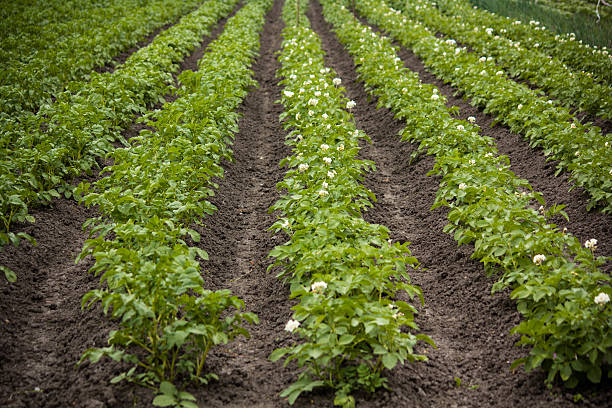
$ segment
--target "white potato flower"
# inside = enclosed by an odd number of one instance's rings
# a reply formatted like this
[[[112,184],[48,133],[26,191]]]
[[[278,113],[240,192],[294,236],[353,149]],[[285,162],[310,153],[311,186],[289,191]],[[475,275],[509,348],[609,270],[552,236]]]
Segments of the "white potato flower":
[[[432,100],[437,100],[439,99],[439,95],[435,94],[434,93],[431,97]]]
[[[311,287],[312,292],[319,293],[323,292],[327,287],[327,283],[323,281],[317,281],[312,284]]]
[[[285,330],[291,333],[292,332],[300,326],[300,322],[296,320],[291,319],[286,323]]]
[[[330,165],[332,161],[332,159],[328,157],[324,157],[323,160],[326,164]]]
[[[461,190],[463,190],[468,186],[464,183],[460,183],[458,187]]]
[[[322,151],[327,151],[329,149],[329,145],[325,144],[321,144],[320,147]]]
[[[596,248],[597,250],[597,239],[593,239],[595,238],[591,239],[590,239],[585,242],[585,247],[594,251]]]
[[[298,168],[300,172],[304,172],[304,171],[308,170],[309,166],[307,163],[303,163],[299,165]]]
[[[327,195],[328,195],[328,191],[321,189],[323,190],[321,190],[318,192],[319,196],[323,197]]]
[[[336,174],[336,172],[332,170],[330,170],[329,172],[328,170],[327,176],[330,178],[334,178]]]
[[[460,131],[464,131],[465,129],[465,127],[463,125],[459,124],[458,126],[457,124],[457,129]]]
[[[476,120],[476,118],[472,116],[470,116],[466,119],[471,123],[474,123]]]
[[[533,257],[533,263],[537,265],[541,265],[546,259],[546,256],[542,254],[538,254]]]
[[[356,105],[356,103],[352,100],[351,100],[347,102],[346,107],[347,109],[351,109],[355,107]]]
[[[334,78],[332,82],[333,82],[334,85],[338,86],[340,85],[342,81],[341,82],[341,78]]]
[[[601,292],[594,298],[594,302],[599,305],[603,305],[609,302],[610,300],[609,295],[603,292]]]
[[[289,97],[289,98],[294,96],[294,92],[286,90],[285,89],[284,94],[285,96]]]

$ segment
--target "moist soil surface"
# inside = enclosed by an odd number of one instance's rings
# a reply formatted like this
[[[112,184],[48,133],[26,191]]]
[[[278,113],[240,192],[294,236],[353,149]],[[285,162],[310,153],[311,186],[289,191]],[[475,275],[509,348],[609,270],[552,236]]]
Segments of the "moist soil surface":
[[[574,396],[580,394],[579,406],[602,407],[612,404],[612,388],[609,383],[569,391],[557,386],[547,389],[542,372],[510,371],[510,363],[529,351],[513,345],[519,339],[508,332],[521,319],[507,291],[490,295],[494,277],[486,277],[481,264],[470,258],[473,248],[467,245],[458,247],[453,238],[441,231],[446,222],[446,209],[430,210],[440,179],[426,175],[434,165],[433,157],[423,156],[411,164],[408,160],[415,147],[396,136],[403,126],[387,109],[376,109],[376,101],[369,98],[358,78],[351,59],[321,16],[321,7],[313,1],[308,12],[312,27],[321,38],[327,65],[338,73],[348,97],[358,104],[352,111],[358,127],[367,133],[374,143],[362,145],[359,157],[375,161],[377,170],[367,175],[365,185],[375,193],[378,202],[364,216],[370,222],[388,226],[395,241],[412,243],[408,246],[421,263],[421,268],[411,273],[412,281],[423,289],[425,304],[418,306],[417,322],[421,331],[434,339],[438,347],[420,346],[418,351],[428,356],[428,361],[400,366],[386,373],[389,387],[373,394],[357,393],[357,407],[574,407]],[[268,357],[275,348],[291,345],[296,339],[283,330],[295,301],[289,298],[289,288],[275,276],[268,253],[276,245],[284,243],[288,237],[267,230],[277,217],[267,209],[280,197],[276,187],[286,171],[277,164],[290,153],[278,116],[283,108],[274,102],[281,97],[276,74],[283,25],[281,17],[282,1],[278,0],[270,11],[262,33],[260,55],[252,68],[259,86],[248,94],[241,108],[242,118],[233,144],[234,160],[224,164],[225,172],[211,201],[219,210],[194,227],[202,234],[198,246],[209,253],[210,259],[201,263],[207,289],[228,289],[245,301],[246,310],[258,314],[260,323],[249,328],[251,339],[242,338],[211,350],[204,369],[217,374],[220,380],[186,389],[197,397],[199,407],[283,407],[289,404],[278,395],[297,378],[298,367],[269,362]],[[89,347],[105,347],[108,334],[118,324],[106,318],[99,307],[81,310],[81,297],[98,286],[98,280],[87,272],[94,262],[88,258],[76,265],[74,261],[88,236],[82,222],[97,215],[95,208],[86,208],[69,199],[57,199],[51,207],[34,210],[36,224],[16,227],[16,231],[28,232],[38,241],[36,247],[24,241],[19,247],[5,247],[0,254],[0,263],[16,271],[19,280],[12,284],[0,279],[0,407],[151,407],[154,392],[128,383],[110,384],[109,380],[125,368],[110,360],[76,366],[82,352]],[[502,126],[489,127],[493,119],[454,94],[455,90],[434,78],[409,50],[402,49],[400,55],[407,67],[419,73],[422,81],[436,84],[452,106],[459,106],[459,117],[475,116],[484,133],[495,139],[500,153],[508,155],[515,173],[529,182],[549,203],[565,204],[571,221],[557,220],[582,241],[597,237],[601,255],[612,255],[612,217],[586,210],[587,196],[578,187],[570,192],[566,177],[553,177],[555,163],[546,162],[543,155]],[[301,395],[295,407],[333,407],[333,393],[326,389]],[[206,45],[222,31],[224,19],[181,68],[194,68]],[[138,133],[143,124],[136,123],[124,133],[128,138]]]

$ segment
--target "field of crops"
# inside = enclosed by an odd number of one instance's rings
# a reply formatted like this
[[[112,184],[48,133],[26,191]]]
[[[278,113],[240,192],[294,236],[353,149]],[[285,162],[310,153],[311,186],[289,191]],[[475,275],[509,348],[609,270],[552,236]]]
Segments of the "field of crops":
[[[612,57],[607,49],[587,46],[569,35],[555,35],[537,22],[508,19],[474,7],[466,0],[235,0],[33,1],[10,3],[0,11],[3,66],[0,71],[0,402],[2,407],[331,407],[602,407],[612,405]]]

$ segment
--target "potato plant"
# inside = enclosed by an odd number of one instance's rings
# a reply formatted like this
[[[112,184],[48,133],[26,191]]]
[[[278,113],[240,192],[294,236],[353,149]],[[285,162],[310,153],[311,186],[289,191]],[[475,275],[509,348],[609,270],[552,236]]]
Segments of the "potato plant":
[[[323,386],[335,390],[334,404],[346,407],[354,406],[353,392],[359,389],[374,392],[377,388],[386,386],[383,369],[391,370],[399,363],[424,360],[425,356],[413,352],[418,340],[434,344],[428,337],[420,334],[414,320],[416,310],[412,304],[397,299],[401,291],[423,302],[421,288],[411,284],[406,266],[418,268],[418,261],[412,257],[406,243],[391,243],[387,227],[367,223],[360,215],[370,205],[375,196],[361,184],[364,172],[375,167],[372,162],[356,159],[359,140],[368,137],[356,128],[350,111],[356,104],[344,96],[341,80],[332,70],[324,66],[320,40],[308,26],[304,1],[299,12],[291,1],[285,3],[283,41],[280,59],[282,67],[277,74],[282,77],[283,93],[281,102],[285,110],[281,117],[286,128],[291,129],[287,141],[295,153],[281,162],[289,168],[284,180],[277,186],[285,193],[270,209],[280,211],[282,216],[271,228],[291,236],[288,242],[275,248],[270,254],[282,270],[279,275],[291,284],[291,296],[299,300],[285,329],[299,335],[303,341],[293,346],[275,350],[270,357],[274,361],[285,356],[285,365],[293,361],[302,368],[297,380],[281,394],[292,404],[301,393]]]
[[[34,28],[24,28],[23,25],[32,24],[33,15],[15,16],[9,21],[21,29],[6,28],[11,33],[0,40],[2,61],[6,61],[0,71],[0,98],[3,102],[0,108],[6,119],[14,121],[23,115],[35,114],[41,105],[50,103],[55,94],[61,92],[70,81],[79,81],[87,79],[95,67],[100,67],[112,60],[113,56],[135,44],[155,29],[176,19],[196,7],[198,2],[194,0],[184,1],[173,0],[115,1],[103,6],[92,7],[85,4],[74,4],[74,7],[85,8],[82,15],[67,21],[65,17],[59,17],[50,24],[46,24],[44,19]],[[30,8],[44,14],[46,9],[58,6],[59,1]]]

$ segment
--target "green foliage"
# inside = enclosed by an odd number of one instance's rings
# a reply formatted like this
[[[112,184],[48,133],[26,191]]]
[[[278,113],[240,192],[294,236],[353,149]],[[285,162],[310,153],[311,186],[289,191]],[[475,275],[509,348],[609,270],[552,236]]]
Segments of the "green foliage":
[[[366,15],[371,22],[379,25],[401,44],[413,50],[436,76],[451,84],[470,98],[473,104],[484,108],[484,112],[494,116],[515,132],[522,134],[529,140],[532,147],[540,147],[549,159],[558,161],[558,174],[566,169],[571,172],[570,177],[575,184],[584,188],[592,197],[586,209],[598,207],[607,213],[612,212],[612,143],[608,135],[603,135],[598,127],[581,123],[565,108],[555,105],[554,101],[539,96],[526,86],[510,79],[491,61],[486,61],[456,45],[455,41],[436,38],[425,26],[388,7],[383,1],[356,1],[358,9]],[[410,31],[404,28],[410,24]]]
[[[500,15],[515,18],[529,20],[536,20],[546,25],[551,31],[561,34],[575,33],[577,39],[582,42],[601,47],[612,47],[612,13],[609,6],[605,6],[602,1],[597,12],[596,7],[597,1],[591,3],[579,0],[511,0],[507,1],[489,0],[469,0],[472,4]],[[599,19],[597,13],[599,11]]]
[[[196,399],[190,394],[184,391],[178,391],[172,383],[165,381],[160,384],[159,390],[159,394],[153,401],[153,406],[165,407],[172,406],[182,408],[197,408]]]
[[[567,108],[574,107],[596,116],[608,119],[612,118],[612,92],[607,85],[598,83],[590,73],[569,70],[559,59],[550,56],[536,48],[532,49],[524,48],[520,44],[503,37],[505,30],[496,31],[492,28],[482,28],[481,22],[473,22],[460,16],[449,16],[440,12],[435,4],[426,0],[406,2],[402,0],[390,2],[412,19],[422,22],[434,32],[440,32],[464,45],[469,46],[472,51],[491,59],[500,67],[504,68],[511,76],[525,80],[545,91],[547,95],[559,101]]]
[[[17,117],[35,113],[42,104],[46,104],[71,81],[86,80],[95,67],[101,67],[112,60],[115,55],[142,40],[153,30],[173,21],[195,7],[198,2],[194,0],[185,1],[171,0],[114,0],[102,2],[82,1],[73,1],[72,7],[63,7],[65,2],[55,0],[22,6],[22,11],[13,14],[2,29],[1,50],[2,61],[7,61],[1,68],[0,85],[1,116]]]
[[[559,377],[570,387],[585,379],[598,383],[605,369],[610,376],[612,316],[610,276],[598,270],[607,258],[595,256],[596,242],[590,241],[583,246],[576,238],[559,230],[549,219],[556,215],[564,215],[563,206],[553,205],[547,209],[540,193],[533,192],[527,181],[519,179],[510,171],[508,157],[497,155],[492,139],[479,134],[477,125],[453,118],[451,110],[444,106],[445,99],[434,86],[420,83],[417,75],[403,67],[391,42],[358,23],[347,9],[330,1],[323,1],[325,18],[331,22],[339,38],[353,56],[360,77],[379,100],[379,105],[392,109],[398,117],[406,121],[406,128],[400,132],[404,139],[419,143],[419,151],[436,156],[436,165],[430,173],[442,177],[434,207],[449,206],[447,233],[452,234],[459,244],[470,243],[474,245],[473,257],[482,261],[489,273],[501,273],[493,291],[510,287],[518,309],[525,319],[511,331],[522,336],[519,344],[532,346],[528,357],[516,361],[515,365],[525,364],[527,370],[541,367],[548,371],[548,383]],[[402,16],[385,8],[384,4],[361,1],[356,2],[358,9],[382,25]]]
[[[68,90],[58,95],[55,103],[43,106],[37,115],[30,115],[21,123],[10,118],[3,124],[0,139],[0,217],[4,234],[9,233],[12,222],[34,222],[33,217],[27,213],[32,205],[49,203],[53,198],[63,195],[68,198],[73,194],[74,187],[71,183],[73,178],[98,167],[97,160],[115,149],[113,142],[122,141],[121,130],[132,122],[137,113],[144,113],[148,105],[158,102],[173,82],[171,73],[177,70],[177,65],[187,53],[198,45],[201,38],[216,21],[228,14],[236,4],[236,0],[209,1],[166,31],[158,35],[152,43],[133,54],[121,67],[111,74],[92,74],[90,83],[72,83]],[[0,245],[7,241],[0,235]]]
[[[91,237],[85,244],[79,259],[91,255],[96,261],[90,272],[100,278],[100,288],[88,292],[82,299],[83,308],[100,304],[104,312],[119,321],[120,328],[109,335],[109,347],[88,349],[80,360],[98,361],[104,356],[130,364],[131,368],[111,381],[127,380],[153,389],[160,383],[159,394],[153,402],[158,406],[194,407],[193,398],[187,393],[178,391],[172,383],[178,380],[205,384],[217,376],[204,373],[205,360],[211,348],[249,334],[243,325],[259,322],[254,314],[243,311],[244,303],[227,290],[210,291],[204,289],[198,259],[209,259],[206,251],[186,245],[184,237],[189,235],[194,242],[199,241],[199,234],[188,226],[216,209],[207,201],[216,186],[213,179],[224,176],[221,162],[232,158],[230,146],[237,128],[238,116],[235,111],[255,83],[250,69],[259,49],[259,33],[264,23],[264,15],[271,5],[271,0],[249,2],[227,22],[224,32],[211,44],[200,61],[198,72],[185,71],[178,77],[182,85],[177,91],[180,97],[160,110],[144,115],[149,128],[133,139],[131,148],[118,149],[111,154],[113,165],[103,169],[106,176],[92,185],[82,183],[75,193],[86,206],[97,206],[102,216],[88,220]]]
[[[293,155],[280,163],[290,169],[278,187],[285,193],[270,209],[279,211],[283,215],[271,228],[289,234],[290,241],[273,249],[270,254],[283,271],[278,275],[291,283],[291,296],[299,300],[286,330],[299,334],[302,340],[299,344],[275,350],[270,357],[274,361],[285,358],[285,365],[294,362],[302,369],[297,380],[281,394],[292,405],[300,394],[324,386],[335,390],[334,404],[352,408],[356,402],[350,394],[359,389],[371,392],[386,385],[383,369],[391,370],[399,363],[422,361],[426,357],[413,352],[418,340],[434,344],[427,336],[414,334],[418,329],[414,321],[415,307],[409,303],[395,300],[400,292],[423,301],[420,288],[410,283],[406,265],[416,268],[419,263],[410,254],[407,244],[390,243],[387,227],[366,223],[360,215],[376,197],[361,184],[364,172],[375,167],[372,162],[357,159],[359,140],[368,137],[356,129],[350,110],[355,104],[345,97],[340,78],[335,78],[334,72],[324,66],[320,40],[309,28],[303,7],[299,27],[295,26],[295,2],[286,2],[282,13],[286,24],[280,59],[282,66],[278,73],[284,88],[281,102],[285,109],[281,117],[286,128],[292,129],[286,143],[293,147]]]
[[[588,71],[598,80],[608,85],[612,84],[612,60],[609,53],[611,50],[594,46],[592,47],[577,40],[575,35],[556,35],[552,33],[537,21],[526,22],[521,16],[522,22],[513,18],[501,16],[483,9],[472,7],[468,1],[462,0],[441,0],[437,1],[440,11],[449,16],[461,16],[465,22],[472,24],[482,24],[482,21],[486,21],[487,26],[492,28],[501,35],[515,42],[519,42],[523,48],[540,50],[563,62],[576,71]],[[497,4],[507,4],[510,2],[498,2]],[[585,27],[594,25],[590,24]]]

